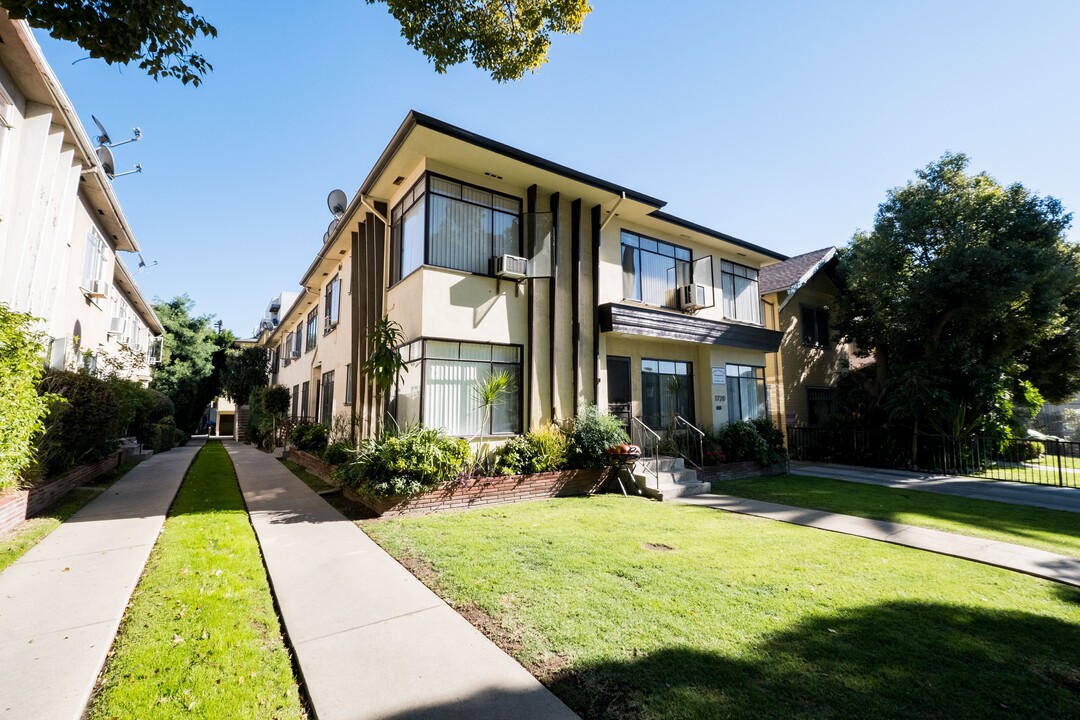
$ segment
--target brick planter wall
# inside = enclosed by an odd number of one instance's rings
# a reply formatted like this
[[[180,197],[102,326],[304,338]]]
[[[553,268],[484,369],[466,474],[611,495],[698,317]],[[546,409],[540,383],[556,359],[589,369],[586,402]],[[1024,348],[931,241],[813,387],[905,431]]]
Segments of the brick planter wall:
[[[120,465],[126,459],[126,451],[119,451],[96,462],[74,468],[58,476],[49,479],[39,486],[24,490],[13,490],[0,494],[0,535],[14,528],[30,517],[43,511],[55,503],[70,491],[96,479]]]
[[[378,514],[391,516],[420,514],[506,504],[546,498],[591,494],[601,489],[611,477],[611,470],[607,468],[592,470],[573,470],[512,476],[470,478],[420,495],[387,499],[374,497],[350,488],[342,488],[346,497],[362,503]]]
[[[786,462],[766,467],[754,461],[743,461],[706,467],[698,472],[699,480],[710,482],[721,480],[727,480],[785,474],[787,470]]]
[[[321,459],[306,452],[294,449],[288,449],[283,452],[283,458],[296,463],[321,479],[331,484],[336,485],[331,478],[331,473],[336,466],[327,463]]]

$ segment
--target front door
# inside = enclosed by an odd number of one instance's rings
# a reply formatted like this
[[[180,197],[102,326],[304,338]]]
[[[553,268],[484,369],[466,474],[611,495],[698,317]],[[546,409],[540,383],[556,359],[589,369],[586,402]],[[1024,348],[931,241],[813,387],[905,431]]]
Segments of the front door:
[[[621,420],[629,428],[632,405],[630,358],[619,356],[607,356],[607,365],[608,407],[609,413]]]

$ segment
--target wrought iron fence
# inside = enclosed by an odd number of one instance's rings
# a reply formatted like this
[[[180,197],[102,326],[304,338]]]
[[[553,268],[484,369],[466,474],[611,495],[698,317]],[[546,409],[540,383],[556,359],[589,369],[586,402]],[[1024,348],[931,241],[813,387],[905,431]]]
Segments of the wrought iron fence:
[[[1064,441],[1013,440],[1005,444],[980,436],[954,437],[935,435],[918,435],[914,440],[910,434],[884,431],[853,431],[794,427],[788,426],[788,447],[791,458],[795,460],[921,471],[930,473],[1080,488],[1080,443]]]

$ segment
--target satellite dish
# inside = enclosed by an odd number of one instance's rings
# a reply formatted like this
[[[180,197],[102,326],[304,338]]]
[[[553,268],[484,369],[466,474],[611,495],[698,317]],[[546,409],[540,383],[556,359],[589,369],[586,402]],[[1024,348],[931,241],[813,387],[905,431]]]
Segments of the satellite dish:
[[[111,139],[107,131],[99,119],[92,115],[92,120],[97,126],[101,133],[97,139],[100,145],[111,145]]]
[[[324,245],[328,242],[330,234],[328,230],[325,234],[324,232],[323,241]]]
[[[348,203],[347,195],[341,189],[334,189],[329,195],[327,199],[328,207],[335,218],[341,218],[346,210]]]
[[[112,152],[107,145],[101,145],[96,150],[97,157],[106,175],[111,179],[115,177],[115,160]]]

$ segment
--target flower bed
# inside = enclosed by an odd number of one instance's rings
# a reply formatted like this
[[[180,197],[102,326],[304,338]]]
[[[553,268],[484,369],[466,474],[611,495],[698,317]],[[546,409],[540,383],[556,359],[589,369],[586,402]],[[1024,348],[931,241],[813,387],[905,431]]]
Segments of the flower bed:
[[[336,466],[328,463],[316,456],[304,451],[291,448],[284,451],[282,457],[296,463],[326,482],[333,485],[339,485],[332,477],[332,472]]]
[[[612,476],[610,467],[601,469],[569,470],[521,475],[466,478],[417,495],[382,498],[365,493],[362,489],[343,488],[344,496],[361,503],[379,515],[410,515],[497,505],[547,498],[592,494],[603,488]]]

